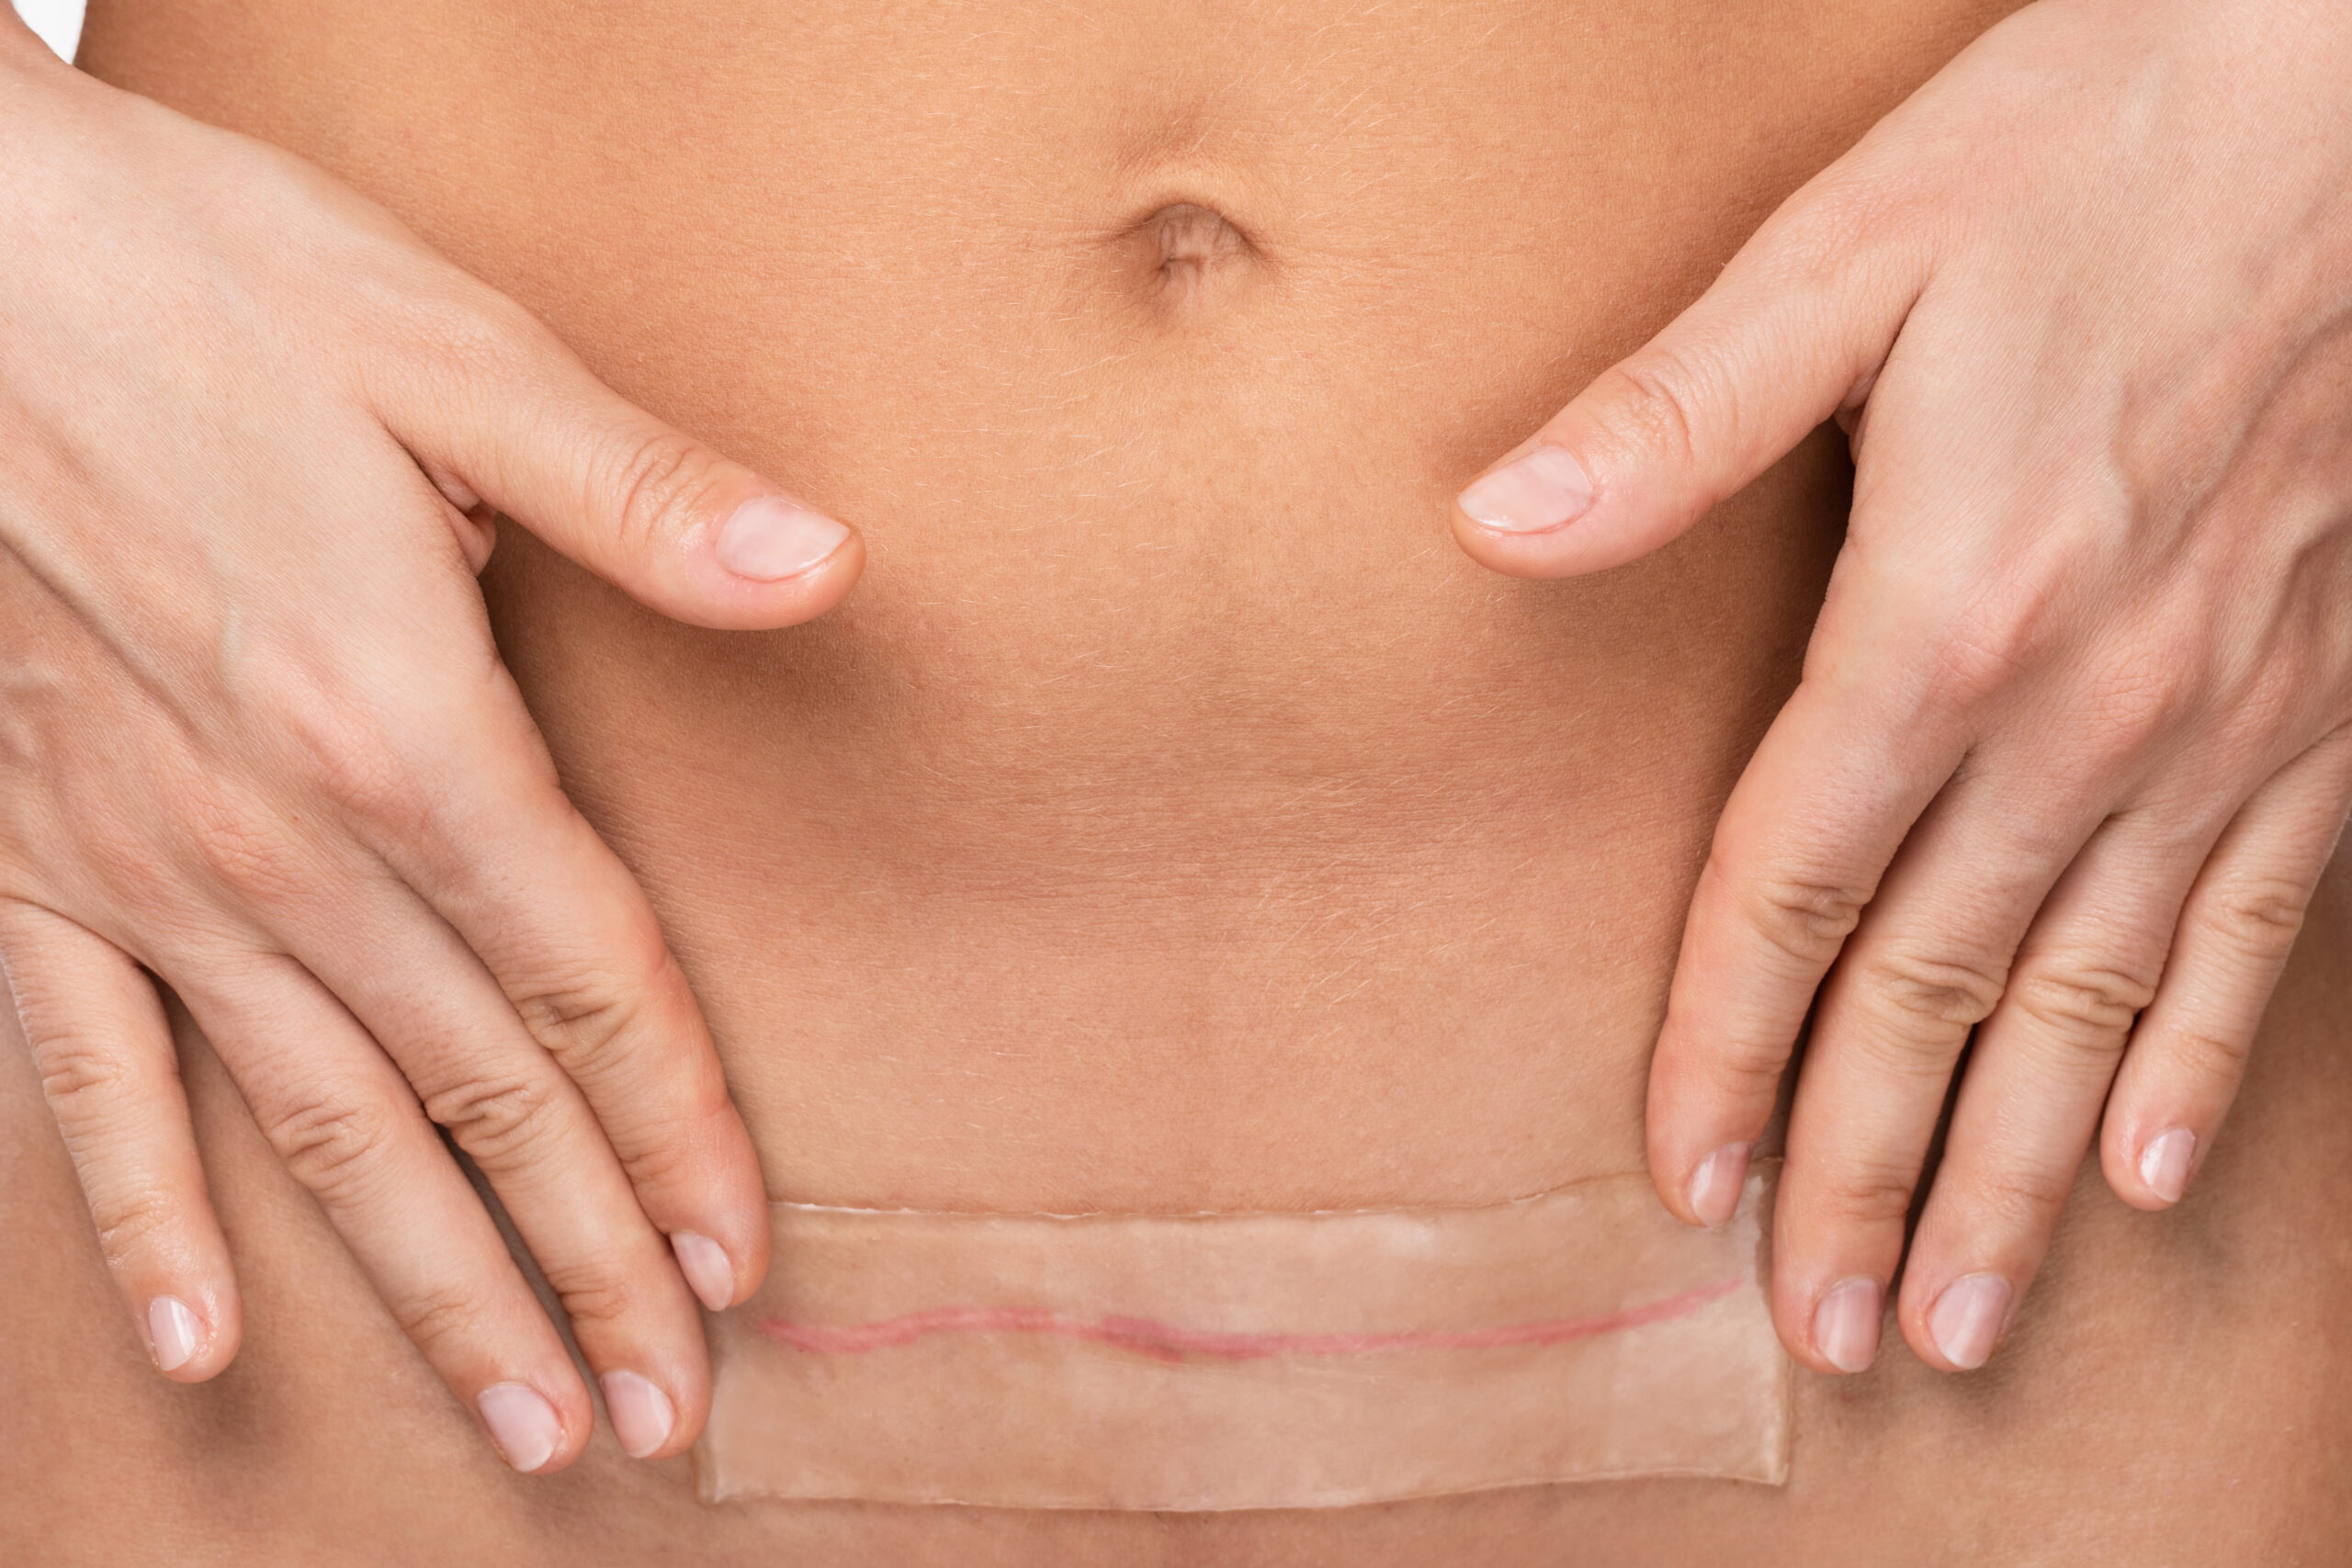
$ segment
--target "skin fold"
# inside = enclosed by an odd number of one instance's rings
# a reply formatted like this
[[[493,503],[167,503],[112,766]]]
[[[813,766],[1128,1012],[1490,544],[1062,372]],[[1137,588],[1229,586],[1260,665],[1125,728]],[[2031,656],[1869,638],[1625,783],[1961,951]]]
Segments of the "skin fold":
[[[496,642],[567,794],[640,885],[704,1015],[772,1196],[871,1207],[1181,1210],[1490,1201],[1643,1165],[1645,1076],[1716,815],[1799,675],[1853,496],[1840,433],[1818,432],[1655,553],[1605,573],[1540,581],[1489,572],[1446,536],[1452,496],[1701,296],[1767,216],[1996,19],[2001,6],[1792,4],[1749,9],[1731,31],[1679,6],[910,10],[879,35],[865,8],[575,6],[560,24],[514,10],[146,2],[92,8],[83,62],[100,78],[309,157],[537,317],[616,393],[860,532],[865,575],[831,615],[778,631],[690,624],[656,613],[526,529],[501,524],[482,580]],[[2332,1482],[2351,1433],[2324,1392],[2352,1351],[2330,1313],[2352,1262],[2327,1185],[2352,1128],[2340,1034],[2343,891],[2324,887],[2230,1122],[2179,1208],[2140,1214],[2085,1175],[2000,1360],[1962,1380],[1892,1349],[1856,1380],[1800,1374],[1796,1469],[1785,1490],[1674,1483],[1556,1488],[1330,1514],[1178,1518],[697,1504],[683,1459],[633,1466],[601,1427],[561,1477],[507,1472],[261,1134],[215,1048],[175,1014],[191,1116],[243,1296],[244,1349],[207,1385],[165,1384],[120,1311],[25,1053],[8,1055],[1,1228],[52,1277],[0,1290],[9,1449],[31,1467],[0,1541],[101,1562],[162,1540],[315,1561],[1173,1562],[1873,1562],[1897,1539],[1909,1560],[2062,1562],[2137,1542],[2147,1555],[2320,1562],[2347,1527]]]

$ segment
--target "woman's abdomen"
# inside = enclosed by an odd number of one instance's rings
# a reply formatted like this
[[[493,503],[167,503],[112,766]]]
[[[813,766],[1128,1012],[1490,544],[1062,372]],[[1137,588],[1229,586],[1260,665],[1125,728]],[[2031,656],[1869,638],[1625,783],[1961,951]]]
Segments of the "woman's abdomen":
[[[153,1],[92,16],[85,55],[104,74],[314,156],[543,316],[619,389],[865,530],[871,564],[849,603],[820,624],[775,635],[714,634],[666,624],[508,527],[487,581],[502,641],[578,801],[645,881],[711,1020],[778,1197],[888,1207],[1139,1210],[1490,1201],[1637,1165],[1643,1066],[1713,814],[1792,678],[1843,521],[1844,457],[1820,439],[1658,558],[1586,581],[1528,584],[1483,573],[1448,538],[1450,494],[1698,293],[1757,221],[1999,7],[1962,0],[1888,24],[1871,4],[1780,6],[1726,21],[1712,7],[1537,6],[284,6]]]
[[[1452,492],[1691,300],[1769,210],[2007,6],[2007,2],[1498,6],[699,6],[100,0],[84,50],[99,74],[314,157],[546,318],[616,388],[865,531],[871,564],[850,601],[820,623],[778,635],[711,634],[666,624],[507,527],[487,581],[502,640],[578,801],[645,881],[710,1017],[778,1198],[882,1208],[1155,1211],[1489,1202],[1639,1165],[1642,1080],[1687,895],[1724,795],[1791,683],[1840,535],[1847,471],[1835,438],[1818,438],[1659,556],[1586,581],[1506,581],[1463,559],[1444,526]],[[2070,1388],[2116,1454],[2135,1429],[2202,1451],[2123,1381],[2064,1359],[2101,1322],[2151,1333],[2165,1271],[2198,1271],[2209,1233],[2091,1204],[2038,1297],[2010,1373],[1935,1380],[1905,1361],[1835,1394],[1807,1382],[1786,1493],[1692,1483],[1566,1489],[1382,1510],[1182,1523],[815,1507],[696,1508],[680,1474],[627,1467],[606,1448],[560,1482],[505,1478],[391,1334],[322,1229],[248,1148],[215,1168],[248,1261],[252,1344],[221,1393],[122,1387],[159,1466],[188,1466],[165,1406],[202,1408],[345,1536],[361,1485],[262,1434],[316,1432],[338,1386],[398,1413],[400,1492],[454,1487],[447,1537],[569,1562],[690,1540],[708,1560],[1029,1561],[1547,1560],[1565,1539],[1644,1542],[1834,1539],[1837,1493],[1871,1481],[1894,1518],[1954,1517],[1931,1494],[1939,1443],[1990,1477],[2018,1455],[2062,1460]],[[2276,1100],[2233,1137],[2284,1127],[2278,1169],[2310,1171],[2324,1140]],[[2210,1342],[2176,1346],[2183,1400],[2217,1387]],[[2316,1015],[2290,1021],[2282,1062],[2318,1061]],[[358,1324],[349,1348],[306,1315],[320,1297]],[[232,1108],[213,1104],[216,1145],[241,1147]]]

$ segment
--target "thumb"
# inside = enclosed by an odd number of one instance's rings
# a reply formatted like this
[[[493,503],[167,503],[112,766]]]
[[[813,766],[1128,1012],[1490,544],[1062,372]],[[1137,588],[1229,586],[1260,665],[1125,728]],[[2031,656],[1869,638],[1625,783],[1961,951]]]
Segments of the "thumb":
[[[1874,207],[1820,191],[1828,175],[1796,194],[1754,235],[1704,295],[1635,354],[1609,369],[1535,434],[1460,494],[1452,522],[1458,543],[1477,562],[1511,576],[1560,577],[1604,570],[1644,556],[1680,535],[1714,505],[1749,483],[1832,415],[1864,397],[1927,278],[1927,249],[1903,235],[1873,234],[1851,216]]]
[[[812,619],[838,604],[860,573],[865,551],[855,532],[616,395],[523,308],[499,298],[485,319],[470,319],[460,352],[401,346],[390,367],[377,367],[369,385],[378,415],[434,479],[461,508],[471,492],[564,555],[673,619],[718,629],[772,629]]]

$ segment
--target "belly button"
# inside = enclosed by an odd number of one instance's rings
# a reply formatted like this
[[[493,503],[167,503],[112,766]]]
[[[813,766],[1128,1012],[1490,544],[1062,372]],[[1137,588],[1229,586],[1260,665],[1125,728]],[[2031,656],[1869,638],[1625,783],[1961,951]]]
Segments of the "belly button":
[[[1134,252],[1144,271],[1146,284],[1161,308],[1190,312],[1211,307],[1245,282],[1261,258],[1255,243],[1221,213],[1197,203],[1181,202],[1160,207],[1130,230]]]

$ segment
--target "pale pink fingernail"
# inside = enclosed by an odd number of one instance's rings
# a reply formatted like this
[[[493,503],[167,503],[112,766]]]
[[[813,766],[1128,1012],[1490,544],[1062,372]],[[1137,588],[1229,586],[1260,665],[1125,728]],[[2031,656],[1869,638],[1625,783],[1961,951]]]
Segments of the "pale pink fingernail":
[[[760,581],[775,581],[809,570],[831,556],[851,535],[847,527],[835,520],[776,498],[763,496],[742,503],[722,527],[715,548],[719,564],[737,575]]]
[[[2144,1185],[2166,1203],[2177,1202],[2184,1193],[2197,1144],[2194,1134],[2185,1128],[2174,1128],[2164,1133],[2145,1145],[2139,1163],[2139,1173]]]
[[[1489,529],[1513,534],[1539,532],[1561,526],[1579,516],[1590,504],[1593,495],[1591,482],[1576,458],[1562,447],[1544,445],[1477,480],[1461,493],[1456,503],[1464,514]]]
[[[515,1471],[533,1473],[546,1464],[563,1441],[562,1425],[550,1403],[532,1388],[519,1382],[502,1382],[484,1389],[477,1398],[478,1408],[503,1458]]]
[[[2013,1288],[1998,1274],[1981,1272],[1963,1277],[1946,1288],[1929,1314],[1928,1327],[1935,1345],[1947,1360],[1962,1370],[1974,1370],[1984,1365],[1992,1354],[2008,1311]]]
[[[1874,1280],[1858,1277],[1842,1280],[1831,1287],[1817,1306],[1813,1324],[1814,1341],[1820,1353],[1841,1371],[1853,1374],[1868,1368],[1873,1360],[1881,1331],[1882,1292]]]
[[[187,1363],[195,1355],[200,1336],[199,1324],[192,1311],[179,1299],[167,1295],[153,1299],[147,1306],[146,1318],[153,1356],[159,1370],[168,1373]]]
[[[724,1311],[733,1301],[735,1287],[733,1269],[724,1250],[714,1240],[695,1233],[683,1232],[672,1235],[671,1243],[682,1271],[697,1298],[712,1312]]]
[[[615,1433],[625,1451],[632,1458],[642,1458],[661,1449],[669,1439],[675,1417],[672,1402],[659,1386],[639,1374],[624,1371],[606,1373],[600,1379]]]
[[[1707,1227],[1713,1228],[1728,1224],[1736,1209],[1749,1163],[1752,1145],[1737,1142],[1717,1148],[1703,1160],[1690,1180],[1688,1195],[1690,1209]]]

